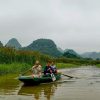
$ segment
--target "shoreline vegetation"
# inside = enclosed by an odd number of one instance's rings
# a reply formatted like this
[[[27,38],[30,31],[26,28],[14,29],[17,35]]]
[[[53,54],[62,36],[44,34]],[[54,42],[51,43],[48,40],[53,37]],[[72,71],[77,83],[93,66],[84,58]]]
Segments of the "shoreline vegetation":
[[[10,64],[0,64],[0,75],[13,74],[21,74],[25,71],[26,71],[32,67],[31,65],[24,63],[14,63]],[[56,64],[57,68],[58,69],[71,68],[77,68],[81,66],[86,66],[84,65],[76,64],[78,65],[74,64],[68,63],[58,63]],[[98,67],[96,68],[100,68],[100,64],[98,64],[94,66]],[[43,65],[43,67],[44,67],[44,66]]]
[[[0,64],[0,75],[10,74],[11,73],[16,74],[20,74],[29,69],[33,66],[30,65],[25,63],[13,63],[11,64]],[[57,69],[68,68],[72,68],[79,67],[79,65],[72,64],[66,63],[68,64],[64,63],[58,63],[56,64],[57,68]],[[44,64],[43,67],[45,66]]]
[[[100,64],[97,64],[96,67],[100,68]]]
[[[58,69],[65,68],[73,68],[85,65],[97,65],[98,68],[100,68],[100,62],[99,60],[95,60],[80,58],[67,58],[62,56],[60,57],[54,57],[47,55],[41,53],[36,51],[31,51],[17,50],[13,48],[5,47],[1,47],[0,50],[0,75],[3,75],[11,73],[18,73],[18,74],[22,73],[32,67],[35,61],[35,60],[39,60],[40,61],[42,66],[45,66],[46,62],[49,61],[54,61]]]

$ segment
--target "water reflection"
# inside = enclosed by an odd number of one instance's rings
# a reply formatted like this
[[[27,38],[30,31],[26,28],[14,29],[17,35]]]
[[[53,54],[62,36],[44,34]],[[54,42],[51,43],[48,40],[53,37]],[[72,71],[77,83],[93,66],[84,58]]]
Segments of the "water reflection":
[[[26,86],[22,86],[22,87],[18,93],[18,95],[24,95],[31,96],[29,95],[35,96],[33,97],[37,100],[40,100],[40,98],[44,97],[48,100],[51,100],[51,97],[54,96],[54,92],[55,93],[57,89],[57,85],[59,84],[55,83],[52,83],[54,84],[42,84],[38,86],[32,86],[34,87],[30,86],[32,87]]]
[[[15,91],[18,90],[19,86],[19,82],[16,78],[15,80],[16,75],[12,74],[14,75],[10,75],[0,76],[0,94],[14,94]]]

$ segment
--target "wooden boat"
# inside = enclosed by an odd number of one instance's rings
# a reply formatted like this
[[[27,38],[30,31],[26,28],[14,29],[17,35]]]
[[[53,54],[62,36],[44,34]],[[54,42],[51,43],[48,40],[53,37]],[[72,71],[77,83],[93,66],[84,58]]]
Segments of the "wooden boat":
[[[40,78],[34,78],[31,76],[20,76],[18,79],[24,83],[26,85],[37,85],[42,83],[46,83],[53,82],[52,78],[49,74],[48,76],[44,75]],[[54,74],[56,79],[55,81],[59,80],[61,77],[61,73],[56,73],[58,74]]]

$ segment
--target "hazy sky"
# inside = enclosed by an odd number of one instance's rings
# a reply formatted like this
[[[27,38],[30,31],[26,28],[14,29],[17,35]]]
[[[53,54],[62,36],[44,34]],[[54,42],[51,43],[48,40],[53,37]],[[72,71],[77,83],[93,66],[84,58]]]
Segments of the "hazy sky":
[[[29,44],[34,40],[35,40],[39,38],[48,38],[54,40],[56,44],[60,47],[64,49],[67,48],[74,49],[78,52],[83,53],[81,52],[92,51],[100,51],[100,0],[0,0],[0,41],[2,41],[4,45],[11,38],[17,38],[22,45],[23,46],[25,46]]]

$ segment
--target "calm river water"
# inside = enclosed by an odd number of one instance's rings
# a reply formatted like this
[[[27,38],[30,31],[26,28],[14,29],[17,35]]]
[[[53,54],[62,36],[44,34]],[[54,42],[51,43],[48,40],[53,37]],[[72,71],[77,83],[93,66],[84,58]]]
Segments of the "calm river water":
[[[14,75],[0,76],[0,100],[100,100],[100,69],[93,66],[82,66],[84,67],[69,69],[65,69],[61,70],[63,73],[75,76],[78,78],[70,79],[64,76],[61,77],[63,78],[59,81],[55,83],[43,84],[42,84],[38,86],[33,86],[27,87],[29,86],[23,86],[23,84],[17,80],[16,75]]]

